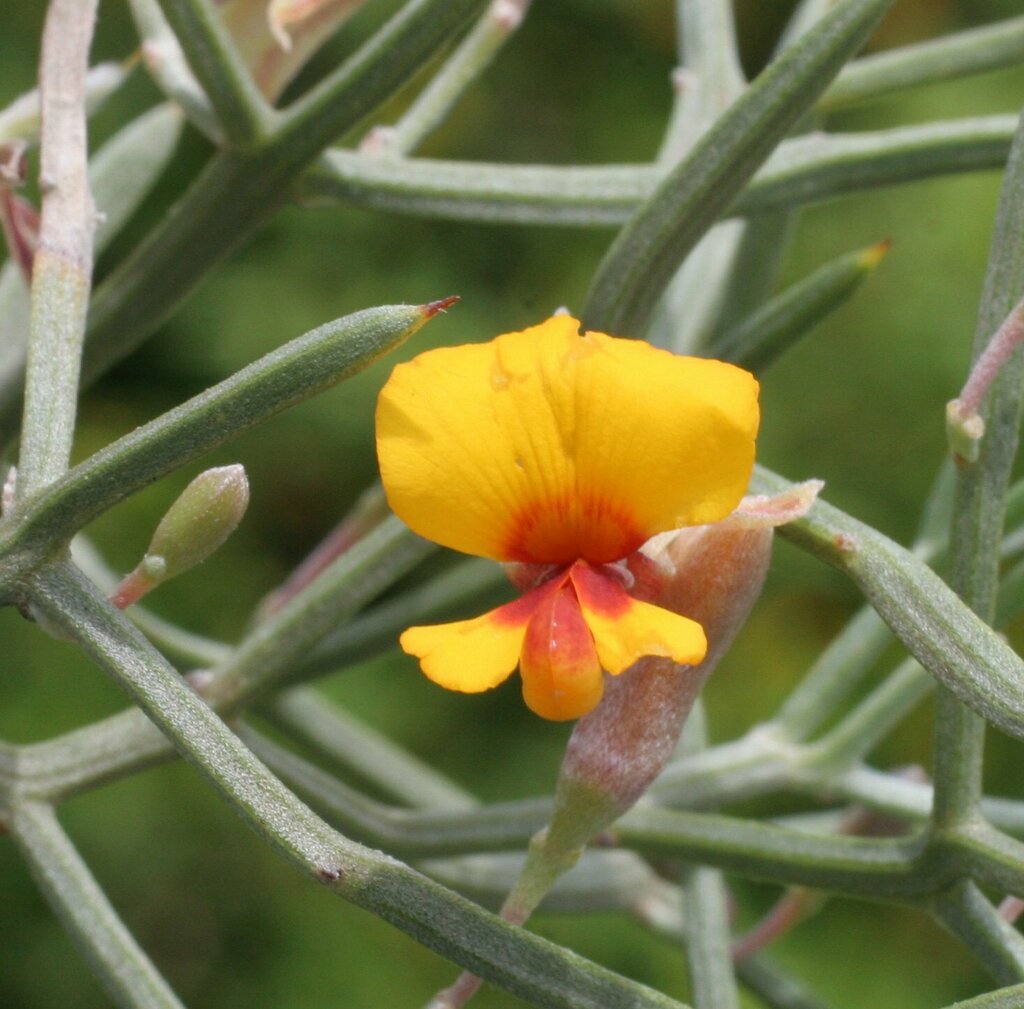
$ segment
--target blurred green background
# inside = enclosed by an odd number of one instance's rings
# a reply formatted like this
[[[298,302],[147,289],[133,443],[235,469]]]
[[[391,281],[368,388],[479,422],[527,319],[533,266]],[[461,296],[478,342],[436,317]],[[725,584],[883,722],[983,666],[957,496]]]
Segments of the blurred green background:
[[[807,210],[785,259],[784,280],[795,280],[834,255],[890,237],[893,251],[855,299],[770,371],[764,380],[761,461],[793,478],[823,477],[829,500],[905,542],[944,449],[943,408],[964,377],[999,182],[993,172],[861,194]],[[289,870],[247,830],[192,771],[175,763],[77,799],[62,810],[65,822],[124,918],[185,1002],[196,1009],[247,1007],[413,1007],[453,976],[452,967],[369,915],[343,904]],[[347,208],[311,211],[291,206],[184,305],[151,342],[85,395],[77,453],[86,454],[324,320],[372,305],[462,295],[461,305],[426,330],[405,355],[437,342],[476,341],[535,322],[562,304],[578,308],[611,231],[477,226],[388,216]],[[675,31],[670,0],[538,0],[524,28],[424,151],[435,156],[551,163],[636,162],[652,158],[669,105]],[[204,463],[244,462],[252,483],[253,503],[242,528],[212,561],[154,595],[151,608],[197,631],[231,640],[243,631],[253,607],[333,524],[374,474],[371,407],[392,360],[239,440]],[[513,682],[487,696],[464,697],[430,686],[406,657],[393,654],[324,680],[323,690],[487,800],[549,792],[568,729],[528,715]],[[922,914],[836,900],[778,945],[777,954],[835,1006],[936,1007],[990,986],[956,944]],[[780,543],[766,594],[706,693],[712,736],[727,740],[770,713],[859,601],[843,578]],[[124,700],[96,669],[7,610],[1,614],[0,735],[17,743],[42,739],[122,708]],[[0,1008],[105,1007],[106,998],[32,886],[12,845],[0,839]],[[685,999],[686,977],[680,952],[618,916],[568,919],[541,914],[533,928],[619,971]],[[831,126],[867,129],[962,115],[1014,111],[1024,103],[1024,71],[1010,71],[913,91],[842,114]],[[884,48],[1021,13],[1020,0],[899,0],[872,45]],[[91,534],[118,570],[133,567],[161,514],[197,467],[141,493],[93,525]],[[0,102],[32,86],[44,4],[6,5],[0,49]],[[793,4],[782,0],[739,0],[745,67],[756,73]],[[155,98],[153,87],[138,73],[93,121],[97,143]],[[881,766],[930,760],[930,721],[924,710],[875,756]],[[190,134],[164,186],[134,228],[135,237],[202,163],[208,149]],[[133,47],[131,22],[121,3],[102,3],[96,58],[120,58]],[[1019,744],[992,738],[989,788],[1021,795]],[[350,50],[396,3],[377,1],[330,47],[324,65]],[[775,897],[771,886],[737,883],[739,923],[746,927]],[[522,1004],[488,989],[473,1003],[491,1009]],[[123,241],[99,265],[101,275],[125,248]]]

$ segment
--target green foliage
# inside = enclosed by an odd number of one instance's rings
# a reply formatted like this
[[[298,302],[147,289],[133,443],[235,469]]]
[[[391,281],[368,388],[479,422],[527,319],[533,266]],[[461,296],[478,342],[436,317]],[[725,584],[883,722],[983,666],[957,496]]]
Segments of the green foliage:
[[[802,0],[785,27],[728,0],[678,0],[679,54],[670,53],[671,11],[629,2],[536,4],[516,37],[477,0],[368,2],[276,101],[261,93],[214,0],[136,0],[131,5],[159,95],[142,69],[85,72],[94,5],[51,0],[42,77],[51,112],[43,130],[43,221],[32,306],[13,262],[0,271],[0,430],[21,475],[0,525],[0,594],[6,657],[0,711],[0,873],[11,880],[0,935],[18,963],[0,973],[0,1003],[19,1006],[418,1005],[449,979],[448,959],[488,980],[480,1006],[647,1007],[1017,1005],[1024,980],[1024,941],[997,905],[1024,890],[1024,800],[1016,773],[1024,730],[1024,664],[999,632],[1021,614],[1022,484],[1013,482],[1023,364],[1012,359],[989,398],[979,458],[942,469],[943,406],[964,379],[972,331],[975,358],[1022,292],[1021,18],[993,26],[950,20],[943,37],[903,46],[936,24],[913,20],[925,3]],[[394,350],[430,319],[417,343],[479,339],[535,321],[568,300],[594,324],[763,368],[765,429],[755,492],[825,476],[827,501],[784,529],[774,586],[705,695],[712,740],[698,723],[647,797],[553,889],[537,931],[513,927],[491,913],[513,882],[527,841],[546,821],[564,731],[524,717],[506,689],[472,700],[430,689],[391,646],[408,623],[458,616],[508,592],[497,565],[449,562],[366,499],[339,532],[345,547],[315,580],[298,576],[261,609],[258,602],[373,478],[371,402]],[[250,518],[212,560],[125,614],[107,601],[201,458],[203,467],[244,460],[254,492]],[[728,947],[780,894],[820,913],[821,931],[797,928],[766,953],[734,965]],[[21,6],[4,14],[5,27],[29,41],[0,70],[6,95],[25,91],[41,25]],[[114,8],[104,11],[94,52],[122,59],[137,45],[136,29]],[[0,116],[2,143],[36,137],[32,100]],[[25,866],[96,977],[70,958],[28,884]],[[667,121],[668,71],[676,59],[688,70]],[[91,117],[88,174],[80,129],[88,96]],[[876,55],[855,56],[882,17]],[[436,298],[464,298],[444,321]],[[897,767],[930,759],[929,778]],[[862,252],[891,237],[891,257]],[[875,903],[901,905],[884,921]]]

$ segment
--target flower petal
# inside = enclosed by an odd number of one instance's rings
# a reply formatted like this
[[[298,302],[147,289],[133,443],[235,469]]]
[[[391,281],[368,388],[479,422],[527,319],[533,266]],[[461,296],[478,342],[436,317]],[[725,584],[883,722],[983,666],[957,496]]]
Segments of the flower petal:
[[[523,644],[520,665],[525,703],[537,714],[550,720],[566,720],[580,717],[596,707],[603,693],[603,674],[591,633],[585,622],[572,587],[564,578],[553,592],[546,593],[531,617]]]
[[[527,626],[536,604],[536,593],[531,593],[473,619],[437,625],[410,627],[400,637],[400,644],[405,652],[418,658],[423,671],[432,681],[448,689],[470,693],[481,692],[495,687],[508,678],[517,666]]]
[[[468,553],[519,562],[567,564],[579,558],[598,564],[620,559],[637,549],[650,535],[674,527],[712,522],[728,514],[743,495],[751,471],[758,420],[757,383],[746,371],[721,362],[676,356],[643,343],[592,333],[579,336],[577,320],[560,315],[528,330],[500,336],[490,343],[432,350],[395,369],[380,396],[377,412],[377,443],[383,481],[393,510],[414,530],[439,543]]]
[[[583,563],[572,566],[570,577],[585,620],[591,632],[602,667],[613,675],[618,675],[642,657],[651,655],[668,657],[678,664],[697,664],[704,658],[707,648],[706,638],[700,623],[657,606],[634,599],[612,578]]]

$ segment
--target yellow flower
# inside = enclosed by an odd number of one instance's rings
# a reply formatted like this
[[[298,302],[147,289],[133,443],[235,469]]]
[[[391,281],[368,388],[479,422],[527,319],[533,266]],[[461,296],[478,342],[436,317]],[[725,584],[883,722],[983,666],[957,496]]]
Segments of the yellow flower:
[[[644,655],[666,656],[681,664],[698,663],[707,645],[700,624],[630,595],[637,550],[651,536],[674,528],[717,521],[732,512],[746,488],[752,467],[758,422],[757,383],[749,373],[722,362],[678,356],[643,343],[580,330],[578,320],[558,315],[525,331],[499,336],[489,343],[431,350],[396,368],[380,394],[377,410],[377,446],[383,483],[392,509],[416,532],[454,550],[527,566],[536,584],[518,599],[472,620],[409,629],[400,637],[403,649],[418,658],[427,677],[449,689],[475,693],[497,686],[520,666],[526,704],[543,718],[574,719],[595,708],[603,692],[603,670],[617,676]]]

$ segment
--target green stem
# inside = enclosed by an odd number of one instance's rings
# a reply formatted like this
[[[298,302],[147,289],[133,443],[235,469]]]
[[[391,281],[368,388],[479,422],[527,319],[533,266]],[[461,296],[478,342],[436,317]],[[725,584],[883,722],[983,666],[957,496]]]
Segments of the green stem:
[[[314,156],[357,124],[404,84],[465,26],[484,6],[487,0],[411,0],[367,43],[339,68],[283,112],[274,142],[276,146],[297,149],[292,157],[293,163],[307,164]]]
[[[606,227],[624,224],[651,195],[663,177],[663,169],[651,164],[558,167],[542,165],[511,165],[412,158],[374,158],[333,147],[299,180],[297,196],[313,206],[345,202],[387,211],[435,218],[523,225]],[[851,134],[814,134],[784,141],[725,213],[738,217],[818,202],[849,193],[960,172],[1004,167],[1017,120],[1015,116],[995,115]]]
[[[40,184],[43,195],[38,249],[34,257],[31,314],[25,389],[25,404],[19,465],[18,498],[24,498],[53,481],[67,469],[74,433],[81,351],[91,282],[95,208],[88,184],[85,93],[88,56],[98,0],[52,0],[46,16],[40,70],[42,121]]]
[[[899,89],[961,77],[1018,64],[1024,54],[1024,17],[1018,17],[936,39],[863,57],[849,64],[819,101],[817,109],[828,111],[853,103],[890,95]]]
[[[799,980],[792,976],[767,955],[762,953],[744,959],[737,964],[737,974],[742,983],[749,988],[771,1009],[828,1009],[825,1003]]]
[[[738,1009],[740,1003],[735,974],[732,966],[730,932],[727,909],[728,897],[720,870],[699,866],[684,870],[683,901],[686,911],[684,926],[691,995],[695,1009]]]
[[[618,823],[611,833],[618,844],[651,857],[697,862],[753,878],[806,886],[881,900],[915,901],[934,890],[940,884],[927,861],[922,858],[922,838],[897,839],[871,839],[818,835],[743,819],[712,814],[669,811],[648,807],[636,807]]]
[[[272,700],[264,709],[264,713],[278,728],[288,732],[321,756],[366,780],[389,796],[414,808],[470,809],[476,805],[475,799],[429,765],[415,758],[392,741],[363,724],[313,689],[300,687],[285,692]]]
[[[1003,984],[1010,984],[1021,981],[1024,976],[1024,940],[1016,930],[1003,919],[977,886],[967,880],[956,884],[948,891],[938,896],[932,904],[933,911],[942,923],[973,952],[996,980]]]
[[[189,66],[201,85],[212,107],[221,131],[230,146],[243,148],[257,146],[266,139],[272,129],[273,111],[261,95],[228,32],[220,15],[209,0],[164,0],[163,11],[186,56]]]
[[[841,0],[814,28],[780,55],[701,138],[684,160],[677,164],[617,236],[596,271],[581,317],[587,327],[609,332],[639,335],[645,332],[649,316],[666,283],[710,225],[721,216],[764,161],[848,59],[860,47],[889,6],[891,0]]]
[[[1006,364],[990,390],[984,412],[986,428],[979,456],[974,462],[963,461],[959,467],[951,535],[951,584],[967,605],[989,624],[994,620],[998,586],[998,569],[1007,491],[1018,442],[1018,433],[1024,401],[1024,356],[1017,352]],[[1024,121],[1022,117],[1010,156],[1003,184],[972,357],[977,361],[992,335],[1024,292],[1024,251],[1019,240],[1024,226]],[[975,712],[962,709],[959,701],[942,690],[938,703],[935,750],[935,824],[941,828],[975,816],[982,792],[985,722]]]
[[[897,636],[922,665],[969,706],[1012,735],[1024,736],[1024,663],[988,625],[969,609],[932,570],[909,552],[874,530],[832,508],[819,498],[806,517],[779,528],[779,534],[850,576]],[[777,493],[785,484],[762,467],[756,467],[752,485],[759,492]]]
[[[566,1009],[680,1009],[679,1004],[497,919],[387,856],[354,843],[330,828],[285,788],[118,612],[111,609],[73,567],[55,566],[39,572],[33,582],[35,604],[44,615],[73,638],[120,684],[172,741],[181,754],[196,766],[256,832],[293,864],[340,895],[392,923],[424,945],[512,992],[543,1006]]]
[[[10,832],[24,855],[40,888],[86,958],[114,1003],[124,1009],[183,1009],[183,1004],[170,989],[118,916],[58,821],[52,808],[44,803],[26,802],[13,808],[9,822]]]
[[[363,141],[361,149],[372,155],[403,155],[414,149],[442,123],[461,96],[487,68],[522,22],[532,0],[491,0],[490,6],[459,45],[445,60],[439,71],[393,126],[374,128]]]
[[[849,253],[830,261],[767,302],[752,314],[714,340],[707,350],[708,356],[734,362],[759,374],[784,353],[799,339],[850,298],[879,263],[888,248],[888,242],[881,242],[866,248]]]
[[[899,665],[885,680],[843,717],[838,724],[808,749],[819,756],[823,763],[834,763],[847,768],[860,760],[874,749],[902,719],[906,717],[934,688],[934,682],[916,660],[908,659]]]
[[[204,697],[215,706],[230,713],[283,681],[297,669],[300,658],[331,630],[396,581],[436,549],[435,545],[412,534],[398,519],[391,517],[341,555],[315,582],[255,629],[212,674],[210,682],[204,689]]]

